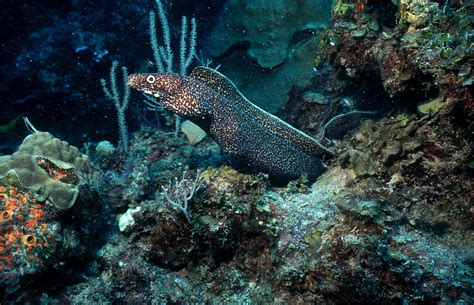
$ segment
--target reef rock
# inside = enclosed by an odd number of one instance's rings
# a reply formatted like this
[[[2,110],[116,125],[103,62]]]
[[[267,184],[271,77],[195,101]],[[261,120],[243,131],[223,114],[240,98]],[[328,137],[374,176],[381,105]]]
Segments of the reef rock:
[[[222,63],[223,73],[229,76],[250,100],[266,110],[274,113],[284,105],[288,99],[288,94],[293,87],[303,87],[307,85],[314,71],[316,55],[320,46],[320,40],[316,34],[317,30],[328,27],[331,13],[331,1],[320,0],[316,1],[301,1],[297,2],[286,0],[268,2],[262,0],[252,1],[230,1],[226,4],[215,28],[210,37],[208,48],[211,55],[218,58]],[[243,45],[249,45],[245,51],[232,49]],[[256,61],[259,66],[252,65],[252,61]]]
[[[263,0],[243,1],[232,0],[227,2],[220,19],[210,38],[211,46],[210,51],[213,56],[220,56],[233,45],[249,43],[248,54],[256,60],[261,67],[270,68],[277,66],[285,61],[291,50],[290,46],[294,37],[298,32],[314,30],[328,25],[330,17],[332,1],[319,0],[315,1],[300,1],[296,2],[291,0],[267,1]]]

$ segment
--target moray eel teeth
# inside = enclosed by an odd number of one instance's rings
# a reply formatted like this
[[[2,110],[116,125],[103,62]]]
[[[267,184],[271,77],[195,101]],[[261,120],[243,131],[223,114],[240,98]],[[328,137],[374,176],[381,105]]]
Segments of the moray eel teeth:
[[[211,137],[220,145],[223,151],[247,165],[254,170],[268,173],[271,178],[278,181],[286,181],[297,178],[305,173],[310,179],[314,179],[325,170],[324,159],[333,156],[333,153],[316,140],[248,101],[228,78],[216,71],[205,67],[196,67],[189,77],[171,73],[157,74],[134,74],[129,76],[128,82],[129,86],[142,92],[159,98],[164,107],[171,111],[192,121],[208,132]]]

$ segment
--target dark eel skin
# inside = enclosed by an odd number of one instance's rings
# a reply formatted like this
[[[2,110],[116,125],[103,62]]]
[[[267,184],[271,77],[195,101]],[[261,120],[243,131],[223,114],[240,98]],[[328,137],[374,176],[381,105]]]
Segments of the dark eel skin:
[[[246,165],[252,170],[266,173],[275,181],[289,181],[306,174],[309,179],[313,180],[323,173],[326,168],[323,162],[324,158],[330,157],[334,154],[316,140],[248,101],[228,78],[213,69],[202,67],[196,67],[189,77],[171,73],[155,74],[134,74],[129,76],[128,85],[139,91],[156,97],[163,106],[174,113],[190,120],[205,130],[220,146],[222,151]]]

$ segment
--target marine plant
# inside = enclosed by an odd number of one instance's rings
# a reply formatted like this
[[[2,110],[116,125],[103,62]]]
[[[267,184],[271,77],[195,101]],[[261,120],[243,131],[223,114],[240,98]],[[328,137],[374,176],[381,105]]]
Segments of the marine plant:
[[[119,150],[124,153],[128,153],[128,130],[126,121],[125,116],[125,112],[128,107],[129,103],[130,95],[130,89],[127,85],[128,73],[127,68],[123,66],[122,68],[123,84],[123,93],[120,95],[117,82],[117,74],[116,70],[119,64],[117,61],[113,61],[110,73],[109,85],[105,79],[100,79],[103,91],[107,99],[113,102],[117,111],[118,124],[119,130]]]
[[[163,45],[159,44],[157,36],[155,12],[151,11],[149,14],[149,25],[150,41],[153,52],[155,66],[160,73],[166,72],[170,73],[174,72],[174,53],[171,44],[171,38],[169,25],[163,5],[160,0],[156,0],[156,4],[162,30],[163,38]],[[188,22],[186,17],[182,15],[181,24],[181,29],[179,51],[180,51],[179,64],[179,74],[183,75],[187,74],[187,70],[193,59],[196,55],[196,32],[197,26],[195,18],[191,18],[191,29],[188,36]]]
[[[160,0],[156,0],[156,4],[159,18],[162,30],[163,40],[163,45],[159,44],[157,36],[156,23],[156,17],[154,12],[150,10],[149,17],[149,23],[150,43],[152,48],[154,60],[154,64],[158,73],[170,73],[174,72],[174,53],[171,44],[171,39],[169,23],[162,3]],[[191,28],[188,35],[188,21],[186,17],[182,15],[181,24],[181,29],[179,49],[179,74],[186,75],[188,68],[196,56],[196,46],[197,26],[195,18],[191,18]],[[147,97],[151,104],[153,109],[155,106],[157,110],[163,109],[157,100],[152,97]],[[179,131],[181,118],[177,115],[175,115],[175,136]]]
[[[183,172],[181,179],[176,178],[175,176],[174,181],[169,182],[168,186],[162,186],[162,194],[168,203],[179,210],[182,211],[188,223],[191,223],[191,217],[189,209],[189,202],[200,188],[201,188],[202,184],[202,180],[200,171],[198,170],[195,176],[194,180],[190,180],[188,176],[186,171]]]

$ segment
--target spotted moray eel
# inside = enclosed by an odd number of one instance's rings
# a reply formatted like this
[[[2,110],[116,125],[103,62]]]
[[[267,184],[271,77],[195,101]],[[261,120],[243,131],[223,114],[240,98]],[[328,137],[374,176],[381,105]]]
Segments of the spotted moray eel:
[[[223,152],[240,161],[254,171],[259,171],[269,174],[270,178],[279,181],[286,181],[298,178],[305,173],[310,180],[317,178],[325,169],[324,159],[333,156],[332,152],[310,136],[294,128],[282,120],[258,107],[247,100],[230,80],[220,73],[212,69],[204,67],[196,67],[189,77],[171,73],[155,74],[134,74],[129,76],[128,83],[134,89],[157,98],[164,107],[173,112],[190,120],[205,130],[220,145]]]

